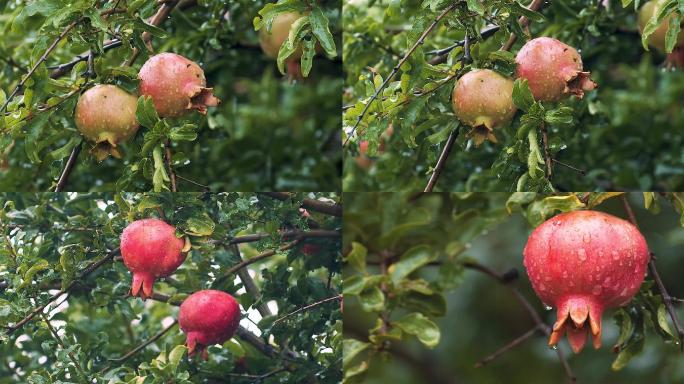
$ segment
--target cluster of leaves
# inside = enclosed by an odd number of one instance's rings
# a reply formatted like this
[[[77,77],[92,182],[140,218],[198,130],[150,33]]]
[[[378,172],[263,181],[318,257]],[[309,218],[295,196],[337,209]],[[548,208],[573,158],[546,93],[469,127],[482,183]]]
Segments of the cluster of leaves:
[[[680,71],[661,71],[662,55],[642,48],[634,9],[611,1],[594,2],[574,1],[544,3],[538,13],[524,10],[517,1],[457,1],[456,6],[432,31],[368,108],[368,112],[359,120],[363,110],[395,66],[439,14],[453,3],[440,1],[399,1],[388,7],[372,1],[358,1],[345,6],[343,17],[349,27],[344,30],[345,78],[348,91],[344,95],[345,111],[343,123],[347,135],[359,123],[346,151],[344,190],[423,190],[450,133],[458,131],[457,140],[437,184],[437,189],[483,191],[487,190],[528,191],[616,189],[621,188],[677,190],[682,182],[681,136],[675,134],[684,114],[677,106],[684,91],[684,77]],[[509,126],[496,132],[500,144],[487,143],[477,148],[467,136],[470,127],[463,126],[453,114],[450,99],[456,77],[473,68],[489,68],[508,76],[514,73],[514,55],[528,37],[552,36],[578,49],[582,55],[585,68],[600,85],[598,91],[588,93],[582,101],[571,97],[558,103],[530,105],[520,92],[514,99],[521,111]],[[542,123],[548,132],[549,156],[557,160],[551,180],[540,162],[544,158],[540,130]],[[368,171],[353,162],[360,140],[366,140],[374,164]],[[509,52],[501,50],[511,31],[520,36]],[[531,20],[529,35],[519,30],[518,17],[524,15]],[[678,12],[674,0],[657,17],[657,21]],[[466,33],[469,38],[471,64],[464,63]],[[396,133],[388,140],[381,136],[387,126],[393,126]],[[585,171],[584,175],[563,164]],[[382,151],[378,151],[381,140],[385,141]]]
[[[298,210],[303,197],[325,198],[332,203],[340,199],[335,194],[299,195],[285,202],[261,195],[237,193],[217,194],[180,193],[168,194],[94,194],[5,194],[0,196],[0,294],[0,374],[18,382],[64,382],[79,375],[73,364],[79,365],[89,378],[113,382],[152,380],[156,382],[202,382],[211,381],[252,382],[257,377],[278,369],[283,371],[268,378],[268,382],[303,382],[314,378],[325,383],[338,382],[341,376],[341,312],[335,300],[278,321],[274,321],[301,307],[339,294],[341,289],[340,262],[340,239],[335,237],[308,239],[303,242],[319,245],[319,252],[307,256],[300,246],[281,251],[250,265],[244,273],[252,276],[259,296],[228,270],[243,260],[268,250],[276,249],[292,240],[282,238],[281,230],[308,231],[313,223],[325,230],[340,230],[341,219],[311,211],[308,220]],[[192,246],[189,256],[172,277],[155,283],[155,292],[169,297],[163,302],[146,303],[128,298],[131,275],[119,259],[109,260],[85,277],[79,278],[89,266],[116,251],[123,228],[134,219],[161,216],[177,228],[177,234],[189,236]],[[209,362],[184,360],[184,336],[176,326],[152,344],[133,354],[123,362],[109,361],[125,354],[157,333],[178,316],[176,307],[190,294],[202,289],[216,289],[231,293],[238,301],[254,326],[246,327],[264,347],[260,347],[241,336],[226,342],[222,348],[211,347]],[[14,326],[40,304],[48,302],[55,289],[70,288],[67,295],[48,307],[49,323],[40,315],[14,331]],[[239,245],[239,252],[229,243],[233,237],[257,233],[266,234],[260,240]],[[254,317],[255,309],[267,304],[278,310],[271,316]],[[54,338],[48,325],[58,329],[62,340]],[[294,352],[296,356],[276,353],[287,350]]]
[[[171,166],[179,176],[179,190],[201,190],[205,187],[217,190],[338,190],[341,156],[339,145],[341,61],[319,60],[306,81],[294,85],[278,75],[276,64],[262,53],[253,23],[260,11],[275,6],[264,1],[181,1],[159,28],[145,23],[162,6],[156,2],[125,0],[110,2],[49,0],[27,4],[16,1],[0,1],[0,29],[3,35],[0,50],[4,62],[0,71],[0,105],[4,105],[11,93],[34,65],[40,63],[9,103],[0,120],[0,189],[41,191],[54,187],[70,153],[83,140],[73,122],[73,111],[80,93],[95,83],[109,83],[117,85],[132,93],[136,93],[138,68],[150,56],[142,37],[144,31],[151,35],[155,53],[167,51],[178,53],[197,62],[204,68],[208,83],[224,104],[210,110],[206,118],[196,113],[177,119],[166,119],[166,129],[143,129],[123,147],[123,160],[109,159],[99,163],[86,152],[93,145],[85,142],[75,170],[69,177],[68,189],[74,191],[149,190],[170,188],[157,156],[164,142],[170,141],[172,153]],[[329,57],[335,56],[335,39],[340,37],[339,6],[335,1],[319,7],[298,0],[285,2],[294,7],[314,9],[312,34],[300,33],[287,43],[297,46],[318,40]],[[84,60],[56,75],[62,65],[80,55]],[[66,30],[63,38],[42,62],[41,57]],[[83,53],[89,50],[95,54],[91,69]],[[142,53],[132,65],[128,62],[135,51]],[[315,102],[318,108],[309,108]]]
[[[497,224],[506,223],[521,215],[532,229],[558,213],[581,209],[602,209],[607,203],[617,201],[622,193],[576,193],[548,195],[526,192],[511,193],[442,193],[415,195],[400,193],[385,194],[379,193],[349,194],[345,202],[345,227],[343,244],[345,309],[344,369],[346,382],[362,382],[375,365],[391,359],[397,353],[397,345],[408,345],[414,335],[425,347],[434,348],[439,344],[441,331],[436,320],[447,312],[445,293],[460,286],[465,269],[480,261],[468,255],[470,244]],[[613,365],[614,371],[624,368],[631,358],[643,352],[646,331],[654,331],[668,343],[677,343],[676,333],[671,328],[663,300],[651,280],[647,280],[629,306],[617,311],[614,316],[621,333],[613,352],[618,353]],[[663,199],[652,193],[643,193],[644,207],[654,214],[660,212]],[[664,196],[683,220],[682,194],[671,193]],[[520,258],[505,265],[521,268],[523,262]],[[533,295],[529,297],[530,302],[541,304]],[[496,322],[490,322],[485,328],[489,326],[496,327]],[[498,284],[494,279],[489,284]]]

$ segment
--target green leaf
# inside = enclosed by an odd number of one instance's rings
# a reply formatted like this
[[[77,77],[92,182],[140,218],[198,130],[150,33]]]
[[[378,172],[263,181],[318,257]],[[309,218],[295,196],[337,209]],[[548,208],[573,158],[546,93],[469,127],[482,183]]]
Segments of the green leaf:
[[[359,271],[364,272],[366,268],[366,263],[367,251],[366,247],[362,244],[357,242],[352,242],[352,248],[345,258],[349,265]]]
[[[399,261],[391,265],[388,269],[391,279],[394,284],[398,284],[399,281],[410,275],[412,272],[434,260],[436,256],[433,250],[428,245],[418,245],[406,251],[399,259]]]
[[[383,294],[381,290],[376,286],[371,286],[363,290],[359,296],[359,300],[363,311],[368,312],[379,312],[383,310],[385,303],[385,299]]]
[[[169,189],[167,183],[171,181],[168,175],[162,153],[162,149],[159,145],[153,149],[154,169],[153,182],[153,186],[154,192],[168,191]]]
[[[177,345],[169,354],[169,359],[168,363],[172,368],[172,372],[175,372],[178,365],[183,356],[188,348],[186,346],[182,345]]]
[[[305,27],[309,25],[311,19],[307,16],[303,16],[293,22],[291,26],[288,38],[281,46],[277,58],[277,65],[281,74],[285,74],[285,60],[293,54],[300,46],[300,42],[306,31]]]
[[[190,218],[186,222],[184,228],[186,233],[193,236],[210,236],[214,232],[215,224],[214,222],[206,213],[202,212],[201,214]]]
[[[26,287],[31,284],[34,276],[39,272],[49,268],[49,262],[44,259],[38,259],[26,272],[23,277],[23,281],[19,287],[21,289]]]
[[[197,137],[197,132],[198,126],[194,124],[184,124],[183,126],[171,128],[169,135],[169,139],[176,141],[194,141]]]
[[[396,322],[393,322],[394,325],[400,328],[406,333],[414,335],[426,346],[430,348],[433,348],[438,345],[440,338],[440,331],[436,324],[422,314],[420,313],[413,313],[405,316]]]
[[[153,128],[159,120],[159,118],[151,98],[150,96],[140,96],[137,101],[136,118],[141,125],[149,128]]]
[[[532,106],[535,102],[533,95],[528,85],[527,80],[523,79],[516,79],[514,83],[512,96],[514,104],[520,109],[527,112]]]
[[[320,7],[314,5],[309,17],[313,34],[317,39],[328,57],[332,58],[337,56],[337,52],[332,34],[329,29],[328,20],[323,13]]]
[[[346,370],[350,365],[353,360],[360,354],[369,348],[372,345],[369,343],[363,342],[353,339],[344,339],[343,342],[343,368]]]

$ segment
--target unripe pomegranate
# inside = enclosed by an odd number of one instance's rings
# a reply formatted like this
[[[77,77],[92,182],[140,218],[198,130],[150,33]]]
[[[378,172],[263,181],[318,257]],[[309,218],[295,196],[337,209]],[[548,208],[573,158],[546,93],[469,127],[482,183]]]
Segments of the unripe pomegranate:
[[[628,303],[637,292],[644,279],[649,257],[649,252],[645,239],[636,227],[627,221],[605,213],[587,210],[560,214],[544,222],[532,232],[524,249],[524,264],[533,287],[544,304],[557,307],[557,317],[548,345],[555,346],[565,333],[573,350],[577,353],[584,347],[588,333],[592,334],[594,347],[599,348],[601,344],[601,319],[604,309],[622,306]]]
[[[221,344],[233,336],[238,327],[240,319],[240,310],[237,301],[229,294],[216,290],[202,290],[191,295],[180,305],[179,320],[180,329],[187,335],[186,345],[189,349],[189,356],[193,356],[197,351],[207,361],[208,355],[205,347],[215,344]]]
[[[138,77],[140,81],[140,94],[147,96],[151,96],[158,114],[162,117],[180,117],[194,110],[202,114],[206,114],[208,106],[217,106],[221,101],[213,95],[212,88],[206,88],[206,80],[203,70],[194,62],[182,56],[172,53],[161,53],[148,59],[139,71]]]
[[[272,23],[270,31],[265,26],[260,29],[259,34],[259,40],[261,48],[266,55],[271,58],[276,59],[281,46],[288,38],[291,27],[294,22],[304,16],[304,15],[298,12],[288,12],[284,13],[281,13],[274,17]],[[287,58],[290,60],[298,60],[302,54],[302,49],[300,48],[295,51],[292,55]]]
[[[488,69],[476,69],[465,74],[458,80],[454,88],[452,98],[452,105],[457,118],[474,129],[470,132],[477,146],[487,139],[496,142],[493,130],[509,123],[517,111],[512,99],[513,80]]]
[[[646,25],[651,18],[658,13],[666,1],[667,0],[655,0],[647,2],[643,5],[639,12],[638,18],[639,32],[642,33]],[[669,24],[673,14],[660,23],[658,27],[648,38],[648,44],[653,47],[662,52],[665,52],[665,39]],[[680,32],[678,35],[675,47],[682,45],[684,45],[684,33]]]
[[[121,155],[116,146],[130,138],[137,132],[139,125],[136,119],[137,98],[118,87],[113,85],[96,85],[83,93],[78,100],[75,111],[75,122],[78,129],[86,139],[95,143],[95,147],[91,151],[100,162],[110,154],[120,159]]]
[[[176,237],[174,227],[159,219],[152,218],[134,221],[125,228],[121,236],[120,248],[124,264],[133,274],[131,296],[140,296],[143,300],[152,296],[153,292],[153,284],[156,278],[169,276],[183,263],[187,254],[184,250],[185,240]]]
[[[577,50],[553,38],[545,37],[539,37],[529,41],[521,48],[516,57],[518,78],[526,79],[535,99],[539,101],[557,101],[571,94],[581,99],[585,92],[596,88],[597,84],[590,79],[590,72],[584,72],[581,58]]]

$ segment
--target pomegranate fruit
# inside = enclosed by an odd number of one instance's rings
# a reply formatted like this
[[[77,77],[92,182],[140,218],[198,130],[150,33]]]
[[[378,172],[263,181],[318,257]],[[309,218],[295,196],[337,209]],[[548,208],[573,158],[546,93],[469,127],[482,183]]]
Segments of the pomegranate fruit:
[[[182,56],[172,53],[162,53],[149,58],[141,68],[138,75],[140,82],[139,86],[141,95],[151,96],[158,114],[162,117],[177,117],[185,115],[193,110],[197,110],[200,114],[206,114],[208,106],[217,106],[221,101],[213,95],[212,88],[207,88],[204,72],[196,63]]]
[[[359,142],[359,154],[353,158],[354,160],[359,167],[367,171],[375,162],[373,158],[368,155],[368,149],[369,143],[366,139]],[[394,132],[393,128],[393,124],[390,123],[386,129],[380,137],[380,141],[378,146],[377,153],[378,157],[384,153],[386,144],[391,138]]]
[[[121,159],[121,154],[117,148],[118,144],[124,142],[136,134],[139,125],[136,119],[137,97],[114,85],[96,85],[83,93],[78,100],[75,111],[75,122],[78,129],[86,139],[95,143],[94,147],[91,151],[99,162],[110,155]]]
[[[639,11],[638,20],[638,24],[639,32],[642,33],[650,19],[659,12],[666,1],[664,0],[653,0],[645,3]],[[650,34],[647,40],[649,45],[662,52],[665,52],[665,38],[672,15],[664,20],[652,34]],[[680,32],[678,35],[675,47],[684,45],[684,33]]]
[[[207,361],[208,355],[205,347],[215,344],[221,344],[232,337],[238,327],[240,319],[240,310],[237,301],[229,294],[216,290],[201,290],[189,296],[180,306],[179,319],[180,328],[187,336],[186,344],[189,349],[189,356],[193,356],[197,352]]]
[[[452,93],[452,105],[457,118],[467,125],[471,126],[473,130],[469,133],[473,138],[477,146],[487,139],[497,142],[493,130],[509,123],[517,111],[512,99],[513,80],[488,69],[476,69],[465,74],[457,82]]]
[[[539,101],[557,101],[569,95],[574,95],[580,99],[584,96],[584,92],[595,89],[597,85],[590,77],[590,72],[583,71],[582,59],[576,49],[567,45],[556,39],[547,37],[541,37],[530,40],[521,48],[516,57],[517,71],[517,78],[526,79],[535,99]]]
[[[276,15],[273,19],[270,30],[267,30],[267,26],[263,26],[259,32],[259,41],[263,52],[269,57],[275,59],[277,58],[281,46],[288,38],[291,27],[294,22],[304,16],[304,15],[298,12],[287,12]],[[287,58],[290,60],[298,60],[302,54],[302,49],[300,48]]]
[[[626,305],[638,291],[643,281],[650,256],[645,239],[636,227],[627,221],[602,212],[585,210],[563,213],[551,218],[543,223],[532,232],[524,249],[524,264],[535,291],[545,305],[557,307],[557,316],[548,345],[555,346],[565,333],[575,354],[580,352],[584,346],[589,332],[592,336],[594,348],[599,348],[601,344],[601,319],[604,309]]]
[[[131,296],[140,296],[143,300],[152,296],[153,292],[153,284],[156,278],[169,276],[182,264],[186,257],[185,241],[175,236],[175,228],[162,220],[152,218],[134,221],[125,228],[121,236],[120,248],[124,264],[133,274]]]

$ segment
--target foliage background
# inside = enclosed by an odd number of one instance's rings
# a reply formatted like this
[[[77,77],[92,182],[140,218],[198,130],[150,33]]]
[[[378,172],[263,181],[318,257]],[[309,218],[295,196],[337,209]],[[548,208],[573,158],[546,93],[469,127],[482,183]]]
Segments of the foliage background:
[[[196,124],[197,138],[172,139],[174,168],[179,175],[217,191],[292,190],[340,190],[341,154],[339,141],[341,76],[341,57],[327,59],[322,53],[315,56],[310,77],[293,85],[278,72],[275,62],[261,52],[253,22],[268,1],[184,0],[154,32],[152,43],[155,53],[169,51],[183,55],[199,63],[204,68],[208,83],[223,102],[219,107],[210,109],[206,118],[195,113],[186,119],[168,121],[171,127],[180,127],[187,123]],[[133,47],[142,47],[143,21],[153,15],[161,5],[151,1],[118,0],[119,8],[130,9],[140,7],[137,12],[114,14],[95,22],[97,11],[113,7],[114,1],[78,0],[55,0],[32,2],[0,0],[0,30],[3,37],[0,43],[0,88],[8,95],[56,37],[73,21],[83,16],[87,19],[73,29],[38,69],[25,88],[10,106],[4,122],[0,121],[0,190],[45,191],[53,187],[70,151],[80,138],[72,117],[79,92],[48,112],[36,112],[82,86],[86,65],[83,61],[61,79],[49,80],[46,67],[66,63],[90,48],[101,49],[104,40],[123,35],[125,45],[95,56],[96,83],[114,83],[130,91],[137,89],[136,73],[148,56],[143,52],[131,68],[123,65],[131,56]],[[141,128],[135,139],[124,145],[124,160],[109,159],[99,164],[86,152],[91,146],[84,147],[66,190],[73,191],[151,190],[154,169],[151,153],[141,153],[148,128]],[[314,4],[298,0],[288,0],[279,8],[321,6],[335,40],[340,40],[340,2],[332,0]],[[179,191],[198,191],[204,188],[179,179]],[[297,37],[298,41],[313,39],[310,32]],[[34,116],[19,124],[29,113]]]
[[[279,229],[309,231],[314,228],[334,232],[340,230],[341,218],[309,210],[310,219],[303,218],[298,209],[304,197],[323,199],[328,204],[339,203],[339,196],[332,194],[298,195],[283,202],[264,195],[179,193],[171,194],[49,194],[5,194],[0,196],[0,383],[38,383],[83,382],[72,361],[78,362],[89,378],[102,382],[249,383],[263,379],[263,383],[337,383],[341,376],[341,315],[339,300],[329,301],[275,323],[277,319],[301,307],[337,295],[341,289],[340,236],[307,238],[293,248],[277,252],[233,273],[226,272],[242,260],[290,243],[279,234]],[[134,219],[162,216],[182,234],[189,235],[194,247],[184,263],[170,278],[157,280],[154,287],[155,299],[146,301],[127,297],[132,276],[119,259],[110,260],[83,279],[77,278],[85,268],[117,248],[122,229]],[[185,337],[177,326],[123,362],[113,361],[149,339],[177,319],[178,307],[187,294],[210,288],[232,293],[241,305],[243,329],[256,343],[240,334],[220,347],[209,347],[209,361],[189,361],[185,355]],[[74,280],[75,284],[67,297],[61,296],[48,307],[50,322],[60,335],[67,350],[58,345],[40,315],[9,335],[7,327],[15,324],[53,294]],[[260,241],[239,244],[240,256],[227,243],[237,236],[264,233]],[[318,250],[309,256],[303,253],[304,244],[318,246]],[[261,315],[263,305],[271,309],[273,316]],[[257,289],[245,288],[246,275]],[[282,352],[285,348],[297,353],[297,358]]]
[[[522,263],[522,251],[531,230],[543,220],[562,211],[580,208],[575,194],[556,195],[493,193],[420,194],[395,193],[345,193],[344,268],[344,288],[345,382],[382,383],[559,383],[568,381],[555,351],[547,346],[548,338],[539,333],[478,369],[474,365],[535,326],[534,321],[512,294],[511,287],[519,289],[546,323],[552,326],[556,316],[555,310],[546,311],[532,289]],[[564,339],[559,345],[579,383],[678,383],[684,381],[684,355],[670,337],[660,338],[658,326],[646,325],[644,349],[636,352],[621,371],[610,369],[617,355],[610,350],[619,337],[614,315],[622,311],[608,310],[603,317],[603,346],[598,351],[589,346],[575,356]],[[653,194],[632,193],[628,197],[650,249],[657,257],[657,265],[663,282],[672,296],[681,298],[684,294],[681,272],[684,268],[684,229],[682,225],[681,194],[658,196],[646,210],[644,197],[653,198]],[[588,200],[597,209],[627,219],[619,196],[592,194]],[[518,277],[507,286],[472,268],[466,267],[466,263],[475,263],[512,277],[511,269],[518,270]],[[416,330],[397,324],[408,314],[422,314],[421,327]],[[385,337],[378,327],[383,311],[389,311],[392,325]],[[385,280],[378,262],[384,253],[394,256]],[[384,300],[372,292],[381,288],[384,280],[387,292]],[[373,342],[357,354],[360,343],[369,343],[369,336]],[[681,303],[676,307],[680,318],[684,313]],[[648,301],[634,299],[637,308]],[[641,290],[647,292],[650,275]],[[410,252],[415,247],[423,249],[422,253]],[[387,340],[385,352],[379,352]],[[635,312],[647,314],[642,308]],[[639,330],[631,336],[641,336]]]
[[[568,99],[560,104],[572,108],[572,124],[549,124],[550,151],[556,159],[588,172],[586,176],[556,164],[552,183],[555,189],[563,191],[609,190],[681,190],[683,186],[684,160],[682,156],[684,112],[681,101],[684,96],[684,75],[681,70],[669,71],[662,67],[665,56],[653,49],[645,52],[638,33],[635,8],[644,1],[591,1],[572,0],[544,2],[539,12],[545,18],[533,20],[530,26],[531,37],[552,36],[580,50],[585,68],[599,84],[598,90],[588,93],[583,101]],[[354,138],[345,150],[344,191],[381,190],[423,190],[451,131],[458,130],[459,135],[435,190],[470,191],[515,191],[517,179],[529,169],[525,161],[529,149],[526,139],[520,145],[515,135],[520,126],[520,112],[511,126],[497,133],[499,144],[486,143],[477,149],[464,139],[469,127],[459,126],[450,103],[454,82],[453,78],[435,91],[431,91],[459,70],[463,47],[455,48],[449,55],[446,63],[433,66],[427,63],[436,56],[431,51],[444,48],[464,39],[466,28],[473,36],[487,24],[486,19],[500,26],[501,30],[484,41],[472,44],[473,65],[462,69],[489,67],[510,75],[514,68],[504,54],[491,55],[501,48],[521,13],[513,4],[528,5],[528,1],[493,0],[484,2],[458,1],[456,10],[447,15],[412,56],[382,95],[388,98],[381,107],[377,102],[360,124],[361,139],[370,141],[370,154],[378,160],[367,173],[351,159],[357,153],[358,143]],[[420,34],[451,1],[399,1],[347,0],[344,7],[345,107],[344,126],[347,131],[354,125],[363,105]],[[380,136],[390,122],[396,132],[387,142],[383,153],[375,153]],[[510,51],[515,55],[526,39],[520,37]],[[523,190],[543,190],[543,183],[526,186]],[[426,96],[414,96],[412,92],[426,92]],[[561,106],[553,103],[546,110]]]

